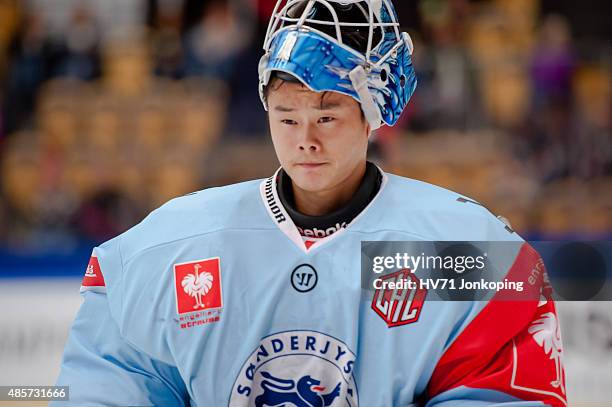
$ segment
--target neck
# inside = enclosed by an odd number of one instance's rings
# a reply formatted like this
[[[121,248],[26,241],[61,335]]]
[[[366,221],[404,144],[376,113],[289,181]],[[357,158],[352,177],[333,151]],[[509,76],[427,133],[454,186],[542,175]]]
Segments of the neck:
[[[352,198],[362,182],[366,169],[366,162],[362,161],[351,173],[348,177],[339,184],[325,190],[314,192],[308,191],[301,189],[293,183],[292,186],[296,208],[299,213],[310,216],[322,216],[331,213],[347,204]]]

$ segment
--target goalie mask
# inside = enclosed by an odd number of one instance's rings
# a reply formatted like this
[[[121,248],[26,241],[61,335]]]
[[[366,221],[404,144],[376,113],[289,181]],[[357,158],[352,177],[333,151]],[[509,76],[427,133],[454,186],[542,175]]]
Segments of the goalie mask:
[[[413,47],[410,35],[400,32],[395,11],[390,0],[278,0],[268,27],[263,47],[265,52],[259,63],[259,89],[264,108],[268,110],[264,89],[274,71],[283,72],[296,78],[310,89],[317,92],[330,91],[342,93],[352,97],[360,103],[366,119],[373,130],[384,124],[391,126],[395,124],[414,91],[417,83],[411,59]]]

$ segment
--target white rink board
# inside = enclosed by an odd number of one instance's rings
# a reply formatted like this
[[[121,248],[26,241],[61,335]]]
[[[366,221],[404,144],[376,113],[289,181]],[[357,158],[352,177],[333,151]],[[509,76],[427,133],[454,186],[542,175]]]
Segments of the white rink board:
[[[52,385],[56,380],[66,339],[73,319],[81,303],[79,292],[80,279],[0,279],[0,358],[0,385]],[[612,302],[586,303],[562,303],[557,303],[560,316],[565,349],[565,361],[569,407],[609,407],[612,399]]]
[[[34,279],[0,279],[0,385],[51,385],[55,383],[58,374],[63,350],[72,321],[82,301],[79,291],[81,278],[54,279],[36,278]]]
[[[568,398],[568,405],[572,407],[612,407],[612,302],[557,302],[557,308],[560,319],[562,333],[565,350],[564,361],[566,373],[566,383]]]

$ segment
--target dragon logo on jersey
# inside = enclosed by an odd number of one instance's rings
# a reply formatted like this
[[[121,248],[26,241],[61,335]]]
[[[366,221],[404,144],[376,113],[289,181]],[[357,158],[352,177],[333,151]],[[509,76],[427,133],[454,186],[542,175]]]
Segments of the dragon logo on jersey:
[[[320,386],[321,382],[307,375],[299,379],[297,383],[291,379],[283,379],[275,377],[265,371],[260,372],[264,378],[261,384],[263,393],[256,397],[255,402],[256,407],[285,405],[285,403],[290,403],[298,407],[319,407],[330,406],[339,395],[341,383],[339,381],[332,391],[326,394],[320,394],[327,388]]]
[[[319,407],[358,406],[358,395],[353,373],[356,356],[344,343],[337,339],[319,332],[309,331],[290,331],[274,334],[263,338],[244,364],[234,384],[229,403],[230,407],[252,406],[257,407],[272,406]]]

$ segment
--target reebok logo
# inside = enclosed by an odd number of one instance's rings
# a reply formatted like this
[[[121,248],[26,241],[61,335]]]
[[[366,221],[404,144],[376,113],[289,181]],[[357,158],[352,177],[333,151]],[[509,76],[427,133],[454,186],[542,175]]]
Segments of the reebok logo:
[[[310,229],[298,227],[298,230],[302,236],[306,237],[323,238],[329,236],[338,231],[347,227],[347,222],[338,223],[325,229],[314,228]]]

